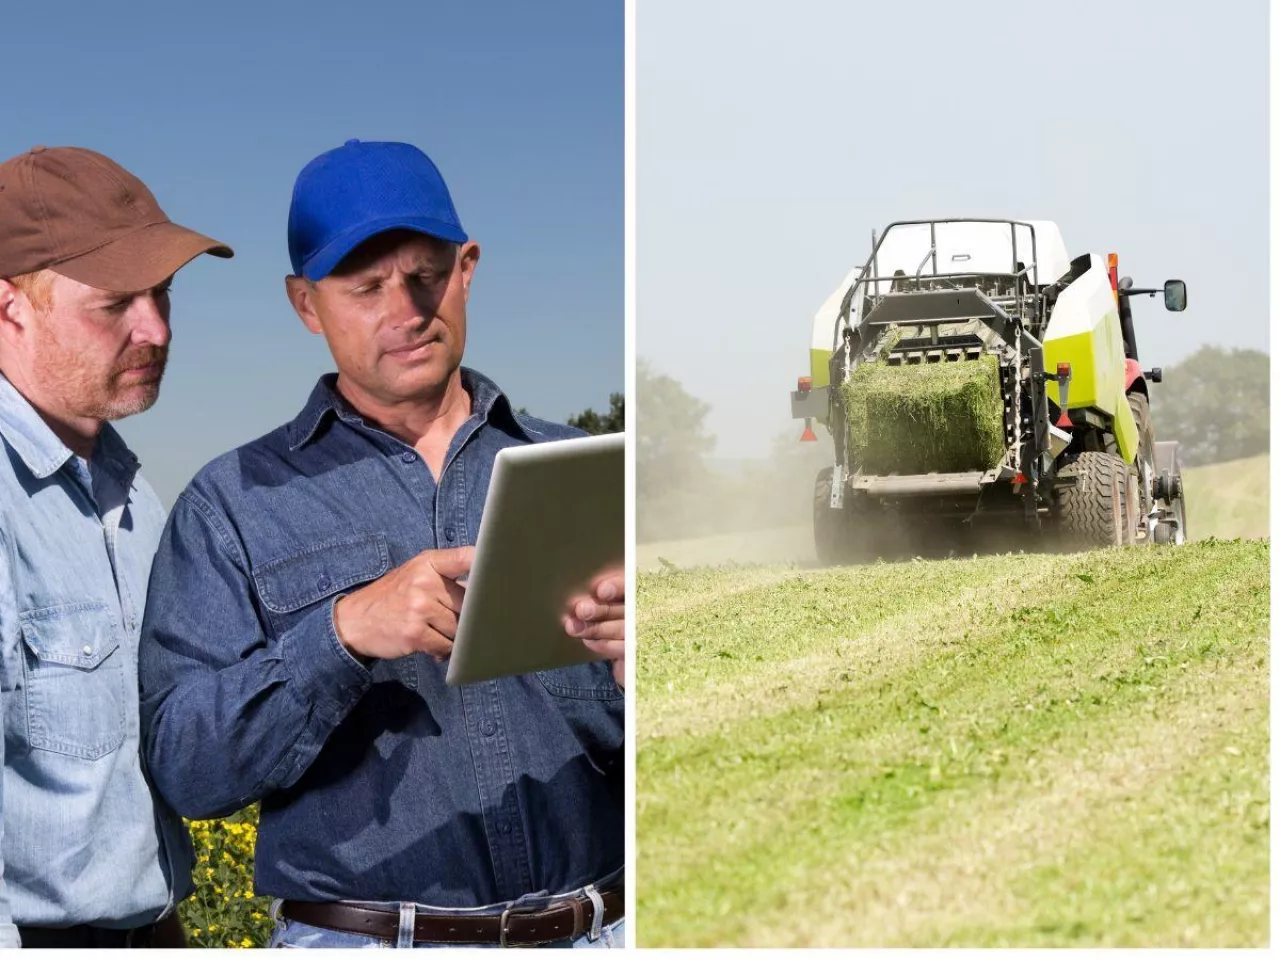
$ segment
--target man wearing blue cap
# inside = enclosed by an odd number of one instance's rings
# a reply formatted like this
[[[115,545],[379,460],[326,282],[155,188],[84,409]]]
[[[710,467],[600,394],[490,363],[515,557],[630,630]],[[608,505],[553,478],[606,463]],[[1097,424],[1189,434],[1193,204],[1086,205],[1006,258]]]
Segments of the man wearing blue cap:
[[[444,685],[445,669],[480,516],[496,452],[505,447],[568,437],[578,432],[516,413],[494,382],[461,365],[466,333],[466,304],[480,249],[464,232],[440,173],[426,155],[408,144],[350,142],[308,163],[296,181],[289,217],[290,301],[308,329],[325,337],[339,372],[321,378],[302,412],[292,422],[204,467],[171,512],[153,568],[140,662],[144,753],[161,794],[185,817],[216,818],[261,800],[255,888],[279,899],[274,946],[621,945],[623,837],[622,575],[602,572],[592,597],[571,599],[565,630],[614,660],[454,688]]]

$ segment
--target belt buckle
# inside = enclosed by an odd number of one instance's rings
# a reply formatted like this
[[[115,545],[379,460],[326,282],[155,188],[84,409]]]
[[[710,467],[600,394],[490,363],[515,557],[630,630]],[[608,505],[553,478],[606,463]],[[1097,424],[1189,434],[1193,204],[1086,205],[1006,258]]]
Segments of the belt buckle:
[[[504,948],[509,946],[507,939],[508,930],[507,926],[509,917],[513,914],[536,914],[546,909],[546,905],[538,906],[522,906],[518,902],[510,905],[504,909],[500,917],[500,932],[499,947]]]

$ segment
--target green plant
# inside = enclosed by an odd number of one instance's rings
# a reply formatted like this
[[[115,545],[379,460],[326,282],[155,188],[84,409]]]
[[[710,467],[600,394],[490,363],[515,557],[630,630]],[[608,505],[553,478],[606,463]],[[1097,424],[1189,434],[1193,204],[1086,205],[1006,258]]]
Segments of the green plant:
[[[188,821],[196,857],[193,873],[194,892],[180,905],[179,912],[190,945],[196,947],[241,948],[266,947],[271,934],[271,922],[268,915],[270,898],[253,895],[253,869],[258,817],[256,804],[222,820]]]

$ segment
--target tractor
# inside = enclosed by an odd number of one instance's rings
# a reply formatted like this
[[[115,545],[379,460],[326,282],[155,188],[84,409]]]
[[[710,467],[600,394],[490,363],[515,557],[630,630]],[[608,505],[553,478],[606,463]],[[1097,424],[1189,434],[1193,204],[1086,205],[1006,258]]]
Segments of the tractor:
[[[1151,385],[1161,383],[1161,369],[1141,369],[1131,307],[1134,297],[1162,295],[1167,310],[1183,311],[1187,301],[1186,283],[1171,279],[1160,288],[1138,288],[1118,271],[1118,256],[1086,253],[1071,259],[1057,225],[1048,221],[956,219],[894,222],[872,238],[871,256],[848,275],[814,317],[810,372],[791,394],[792,417],[805,420],[803,440],[817,440],[813,422],[824,424],[832,440],[832,463],[817,474],[812,513],[818,559],[825,564],[963,551],[983,531],[1067,549],[1185,542],[1187,523],[1177,442],[1156,442],[1149,401]]]

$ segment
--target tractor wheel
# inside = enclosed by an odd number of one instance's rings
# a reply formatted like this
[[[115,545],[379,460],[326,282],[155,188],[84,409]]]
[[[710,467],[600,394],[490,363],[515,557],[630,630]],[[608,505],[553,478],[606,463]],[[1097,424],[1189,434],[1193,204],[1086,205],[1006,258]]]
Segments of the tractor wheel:
[[[1063,487],[1058,494],[1058,523],[1065,546],[1075,549],[1085,549],[1129,545],[1134,542],[1136,523],[1134,477],[1125,461],[1119,455],[1102,452],[1084,452],[1059,472],[1062,477],[1075,477],[1074,485]]]
[[[818,560],[824,566],[848,564],[875,558],[871,543],[869,520],[864,511],[857,510],[847,493],[843,509],[832,509],[830,505],[833,468],[827,467],[819,471],[815,480],[813,512],[814,542]]]
[[[1128,397],[1128,403],[1138,429],[1139,445],[1134,465],[1130,468],[1136,482],[1137,498],[1135,524],[1139,540],[1151,543],[1154,539],[1154,528],[1149,526],[1148,521],[1154,507],[1153,490],[1156,478],[1154,433],[1151,423],[1149,399],[1140,393],[1130,393]]]

